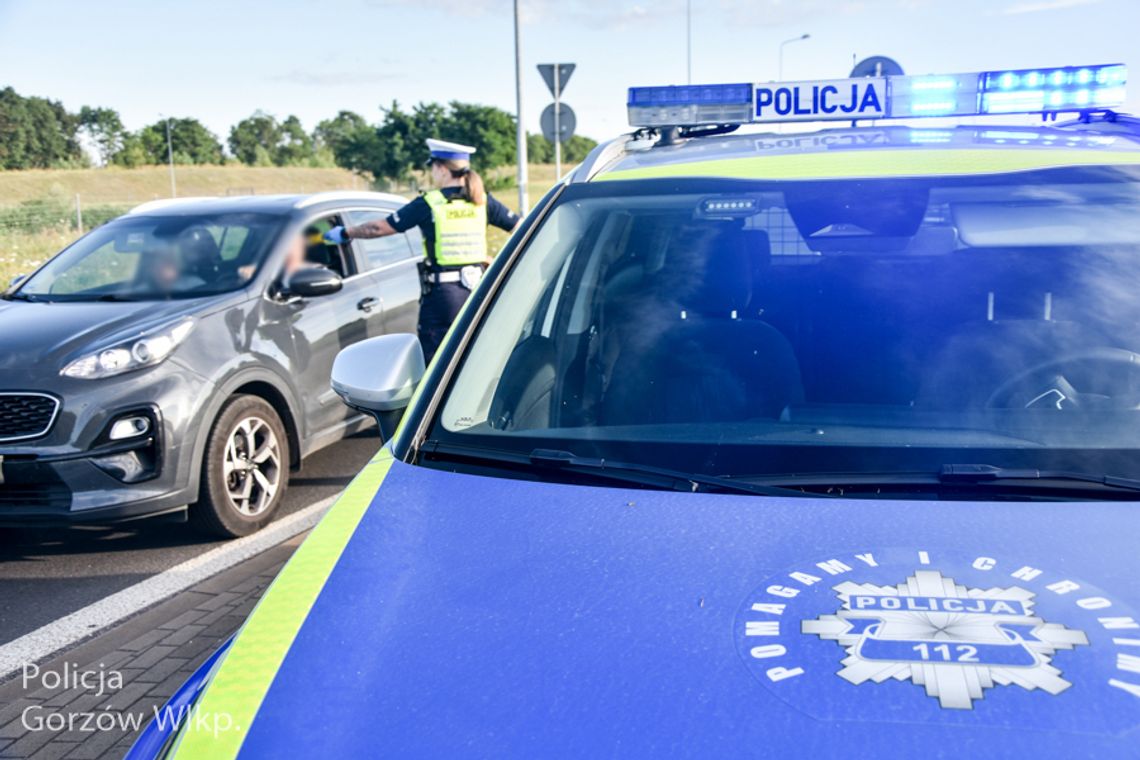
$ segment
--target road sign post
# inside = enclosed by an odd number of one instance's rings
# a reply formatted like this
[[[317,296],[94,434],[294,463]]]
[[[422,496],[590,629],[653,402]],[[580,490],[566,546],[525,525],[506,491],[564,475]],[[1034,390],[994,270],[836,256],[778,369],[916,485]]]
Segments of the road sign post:
[[[561,168],[561,135],[559,114],[560,108],[560,66],[555,66],[553,71],[554,89],[553,93],[554,99],[554,133],[560,137],[554,142],[555,150],[556,178],[560,178],[562,173]]]
[[[556,176],[561,177],[562,151],[562,142],[572,136],[575,125],[572,110],[561,104],[561,93],[577,65],[576,64],[538,64],[538,69],[554,98],[554,104],[543,111],[543,124],[544,136],[554,144]],[[547,126],[548,116],[553,120]],[[567,124],[567,114],[569,114],[569,121]]]

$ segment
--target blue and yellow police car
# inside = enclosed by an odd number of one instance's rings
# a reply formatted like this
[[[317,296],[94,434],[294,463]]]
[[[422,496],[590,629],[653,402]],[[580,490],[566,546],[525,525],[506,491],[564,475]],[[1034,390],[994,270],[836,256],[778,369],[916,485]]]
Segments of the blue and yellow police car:
[[[816,82],[633,88],[628,97],[632,133],[601,146],[543,199],[498,257],[427,370],[413,335],[387,335],[345,349],[333,370],[333,386],[348,403],[401,425],[297,552],[234,639],[193,677],[135,746],[133,757],[604,756],[846,756],[1137,757],[1140,739],[1140,125],[1113,110],[1124,101],[1125,67],[1104,65]],[[789,120],[845,122],[813,133],[765,129]]]

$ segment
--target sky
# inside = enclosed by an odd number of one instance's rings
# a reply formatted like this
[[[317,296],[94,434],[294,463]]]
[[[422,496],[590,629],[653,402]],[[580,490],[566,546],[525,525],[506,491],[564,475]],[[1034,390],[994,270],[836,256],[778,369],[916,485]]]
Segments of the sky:
[[[346,108],[377,122],[387,104],[459,100],[515,109],[512,0],[192,0],[0,0],[0,86],[61,101],[71,110],[87,105],[117,108],[128,128],[137,129],[163,116],[199,118],[224,140],[231,125],[259,109],[281,117],[296,113],[308,128]],[[784,79],[843,78],[855,60],[872,55],[890,55],[912,74],[1124,62],[1135,77],[1127,110],[1140,113],[1140,0],[692,0],[692,77],[694,82],[766,81],[777,78],[779,42],[808,33],[811,38],[785,46]],[[552,99],[534,66],[542,62],[574,62],[578,68],[565,88],[564,100],[578,115],[578,133],[602,140],[627,130],[626,87],[686,83],[686,0],[521,0],[525,124],[537,133],[541,111]]]

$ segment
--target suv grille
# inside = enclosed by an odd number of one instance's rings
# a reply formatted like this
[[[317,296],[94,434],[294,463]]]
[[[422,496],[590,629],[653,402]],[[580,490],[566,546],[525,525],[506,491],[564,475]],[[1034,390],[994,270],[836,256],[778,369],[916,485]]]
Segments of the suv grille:
[[[0,393],[0,442],[37,438],[46,434],[54,422],[58,408],[58,401],[50,396],[34,393]]]

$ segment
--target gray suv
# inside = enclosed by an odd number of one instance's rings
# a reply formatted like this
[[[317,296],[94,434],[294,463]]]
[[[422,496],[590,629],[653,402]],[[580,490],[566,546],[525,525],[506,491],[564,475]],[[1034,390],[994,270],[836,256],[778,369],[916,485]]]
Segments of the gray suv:
[[[378,193],[329,193],[307,196],[190,199],[149,203],[87,234],[29,275],[14,282],[0,300],[0,523],[115,521],[188,510],[192,523],[224,537],[246,535],[269,523],[282,501],[289,473],[305,456],[371,424],[371,419],[346,409],[328,384],[333,357],[346,345],[384,333],[415,332],[420,291],[418,268],[423,246],[418,232],[338,246],[325,244],[319,236],[332,225],[356,225],[388,214],[406,199]]]

